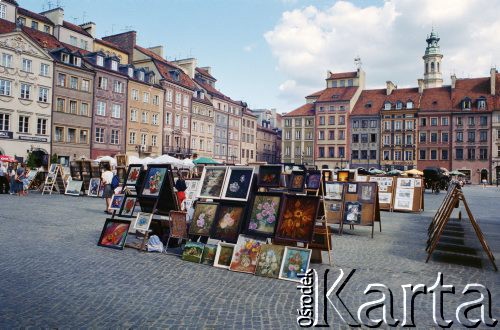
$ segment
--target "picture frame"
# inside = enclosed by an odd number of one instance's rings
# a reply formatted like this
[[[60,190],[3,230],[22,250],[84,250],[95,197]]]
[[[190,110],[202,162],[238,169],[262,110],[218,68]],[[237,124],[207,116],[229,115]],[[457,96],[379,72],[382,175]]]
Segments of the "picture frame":
[[[98,246],[116,249],[123,250],[129,229],[130,225],[130,221],[118,219],[107,218],[105,222],[98,241]]]
[[[52,165],[51,163],[48,173],[53,174],[55,174],[56,170],[58,164],[54,163]]]
[[[197,193],[197,197],[207,199],[219,199],[221,196],[227,170],[227,166],[204,166],[202,174],[200,181],[199,188]]]
[[[129,165],[128,170],[126,176],[125,185],[128,186],[134,186],[136,185],[138,180],[139,180],[140,174],[143,168],[143,164],[133,164]]]
[[[109,209],[113,210],[120,211],[124,200],[125,199],[125,195],[123,194],[113,194],[109,208]]]
[[[362,202],[373,204],[375,201],[375,197],[377,189],[377,183],[364,182],[358,184],[359,188],[358,195],[358,200]]]
[[[262,192],[255,192],[249,207],[247,220],[245,224],[245,233],[249,235],[260,237],[269,238],[273,237],[275,233],[280,214],[281,201],[283,195],[282,193]]]
[[[347,183],[347,193],[353,193],[353,194],[357,193],[357,189],[358,187],[357,183]]]
[[[321,176],[321,172],[318,170],[310,170],[312,171],[307,171],[306,184],[306,188],[309,189],[316,190],[320,188]]]
[[[72,180],[67,183],[67,184],[65,192],[65,195],[80,196],[81,189],[83,184],[83,181],[76,180]]]
[[[255,169],[254,167],[246,166],[232,166],[228,168],[227,173],[224,185],[222,192],[222,198],[227,200],[242,201],[247,201],[252,187],[253,176]]]
[[[296,282],[300,282],[300,277],[299,279],[298,274],[302,274],[306,272],[309,266],[312,250],[303,248],[286,246],[285,249],[283,258],[282,263],[280,269],[279,279],[287,280]]]
[[[122,186],[125,182],[127,178],[127,172],[125,168],[123,167],[117,167],[116,170],[116,174],[119,179],[120,186],[121,184]]]
[[[361,222],[362,204],[358,202],[345,202],[344,209],[344,216],[343,220],[344,224],[354,225],[357,224],[357,225],[361,224]]]
[[[265,244],[260,247],[255,274],[255,275],[260,276],[272,278],[279,278],[280,270],[284,254],[285,246],[281,245]]]
[[[324,198],[327,199],[338,200],[342,200],[343,198],[344,183],[331,181],[326,181],[328,182],[324,182]]]
[[[304,189],[306,177],[306,173],[302,171],[292,171],[289,184],[287,189],[291,191],[302,192]]]
[[[88,194],[86,194],[90,197],[98,197],[99,195],[99,190],[101,183],[101,179],[99,178],[91,178],[89,181],[89,185]]]
[[[217,249],[214,261],[213,266],[218,268],[229,269],[231,263],[232,257],[234,250],[236,244],[231,243],[219,242],[218,241],[217,248]]]
[[[323,199],[325,217],[328,224],[332,224],[339,223],[342,221],[342,208],[343,204],[342,201],[330,200],[325,199],[324,201]]]
[[[119,167],[126,167],[126,165],[127,155],[116,155],[115,157],[117,164],[116,166]]]
[[[217,210],[217,214],[213,223],[210,238],[214,239],[223,240],[227,242],[236,243],[241,229],[245,221],[246,212],[246,203],[221,201]]]
[[[275,235],[275,238],[285,241],[308,243],[311,241],[314,227],[319,207],[320,197],[308,195],[306,196],[286,194],[283,196],[279,219]]]
[[[196,242],[187,242],[184,247],[181,259],[185,261],[187,261],[197,263],[201,263],[202,258],[205,245],[204,243]]]
[[[206,265],[213,266],[215,260],[215,256],[217,251],[217,245],[211,244],[205,244],[201,261],[201,263]]]
[[[231,262],[229,269],[233,271],[254,274],[256,269],[258,253],[259,253],[261,245],[267,243],[263,240],[254,238],[244,235],[239,235],[236,245],[235,245]]]
[[[149,229],[153,216],[153,214],[151,213],[139,212],[137,215],[136,219],[133,226],[133,229],[140,231],[147,232]]]
[[[257,179],[257,185],[260,187],[272,187],[279,188],[281,181],[281,175],[283,171],[283,165],[260,165],[259,167]]]
[[[195,207],[193,218],[189,227],[189,234],[193,235],[206,236],[210,236],[212,229],[213,224],[216,218],[219,203],[211,202],[198,202]]]
[[[137,196],[125,196],[124,201],[123,199],[122,207],[120,210],[120,216],[131,217],[133,217],[133,215],[135,208],[137,200]]]
[[[339,170],[337,173],[337,180],[340,182],[348,182],[349,180],[349,171],[347,171]]]
[[[175,238],[185,239],[188,237],[187,218],[187,213],[182,211],[171,211],[170,214],[170,231],[169,236]]]
[[[379,204],[391,204],[392,197],[392,193],[380,192],[378,195],[379,200]]]
[[[397,178],[397,187],[404,188],[413,188],[415,187],[414,183],[414,179],[412,178]]]
[[[169,166],[161,165],[149,165],[146,174],[141,192],[141,196],[146,197],[155,197],[159,196],[168,176],[168,170]]]

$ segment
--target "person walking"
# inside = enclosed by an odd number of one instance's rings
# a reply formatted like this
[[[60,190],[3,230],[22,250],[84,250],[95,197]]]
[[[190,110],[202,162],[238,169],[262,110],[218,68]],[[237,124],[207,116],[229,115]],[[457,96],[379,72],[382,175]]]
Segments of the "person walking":
[[[113,213],[110,210],[111,199],[113,195],[112,182],[114,174],[113,173],[110,168],[109,162],[104,165],[104,171],[101,176],[101,179],[104,185],[103,198],[105,198],[106,204],[106,208],[105,213],[109,214]]]
[[[7,173],[8,175],[7,170],[3,164],[3,163],[0,162],[0,194],[5,194],[7,193],[9,188],[8,186]]]
[[[179,205],[180,209],[182,205],[182,203],[186,198],[185,190],[186,191],[187,190],[187,186],[183,174],[179,172],[178,175],[178,179],[175,184],[175,187],[177,191],[177,197]]]

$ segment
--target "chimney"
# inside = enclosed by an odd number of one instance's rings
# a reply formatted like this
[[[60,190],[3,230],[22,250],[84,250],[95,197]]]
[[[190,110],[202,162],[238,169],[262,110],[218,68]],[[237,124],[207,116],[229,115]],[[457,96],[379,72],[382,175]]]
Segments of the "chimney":
[[[397,86],[391,81],[386,81],[386,95],[391,95],[392,91],[395,89],[397,89]]]
[[[162,58],[164,58],[163,46],[156,46],[152,47],[148,47],[148,50],[152,51],[154,53]]]
[[[491,95],[495,95],[496,91],[496,72],[497,74],[496,68],[491,68],[490,71],[490,91]]]
[[[332,73],[330,70],[327,70],[327,77],[325,78],[329,79],[331,77]]]
[[[128,53],[129,57],[129,64],[131,64],[133,60],[133,54],[134,48],[136,45],[136,31],[129,31],[127,32],[126,32],[110,36],[103,37],[102,40],[104,40],[115,44],[120,46],[120,48],[124,50]]]
[[[418,79],[418,90],[419,94],[422,94],[424,89],[424,80],[422,79]]]
[[[80,27],[82,28],[92,36],[92,38],[96,38],[96,24],[93,22],[86,22],[88,23],[81,24]]]
[[[202,67],[200,68],[206,71],[211,75],[211,67],[207,66],[208,67]]]
[[[64,17],[64,12],[63,8],[59,7],[48,11],[46,11],[42,13],[41,14],[48,18],[51,21],[57,26],[61,26],[63,25]]]
[[[451,88],[454,89],[455,89],[456,82],[457,78],[455,74],[452,74],[451,79]]]
[[[194,58],[186,58],[188,59],[183,59],[172,62],[174,63],[181,67],[184,72],[192,79],[194,79],[195,71],[195,70],[197,66],[197,60]]]

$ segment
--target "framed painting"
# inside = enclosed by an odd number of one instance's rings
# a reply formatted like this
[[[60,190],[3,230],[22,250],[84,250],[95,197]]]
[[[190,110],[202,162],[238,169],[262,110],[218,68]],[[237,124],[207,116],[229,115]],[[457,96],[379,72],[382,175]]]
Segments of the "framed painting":
[[[119,211],[121,210],[122,204],[125,198],[125,195],[123,194],[114,194],[112,197],[111,202],[109,208],[110,209],[114,210]]]
[[[258,192],[255,194],[250,207],[249,217],[246,225],[245,232],[249,235],[264,237],[273,237],[274,235],[279,216],[281,201],[283,195],[280,193]]]
[[[56,174],[55,173],[57,167],[57,164],[56,163],[52,163],[54,164],[51,164],[48,172],[52,174]]]
[[[349,171],[347,171],[339,170],[337,173],[337,180],[341,182],[348,182],[349,180]]]
[[[343,187],[344,187],[343,183],[329,181],[331,182],[324,182],[324,188],[325,186],[324,193],[324,198],[326,199],[341,200],[343,199]]]
[[[361,220],[362,204],[358,202],[345,202],[344,213],[344,224],[361,224]]]
[[[116,174],[119,179],[120,186],[121,185],[123,185],[125,183],[126,179],[126,174],[127,176],[126,170],[123,166],[122,168],[116,168]]]
[[[283,258],[285,246],[279,245],[265,244],[260,247],[260,251],[258,257],[255,275],[273,278],[279,278],[280,268]]]
[[[265,245],[265,241],[249,237],[244,235],[240,235],[234,249],[232,258],[231,263],[229,269],[233,271],[242,272],[247,273],[254,274],[256,269],[258,253],[259,253],[261,245]]]
[[[212,226],[215,220],[219,203],[207,202],[198,202],[195,207],[195,209],[191,223],[189,229],[189,234],[194,235],[206,236],[210,236]]]
[[[65,192],[65,195],[68,195],[79,196],[80,194],[83,182],[83,181],[72,180],[67,183],[67,184]]]
[[[235,244],[229,243],[219,242],[217,246],[217,249],[213,265],[216,267],[220,268],[229,269],[231,263],[233,252],[234,252]]]
[[[315,171],[309,171],[307,172],[306,183],[306,188],[315,190],[319,189],[320,185],[321,176],[321,172],[319,171],[313,170]]]
[[[247,201],[252,187],[253,174],[255,169],[252,167],[243,167],[233,166],[228,168],[227,177],[224,184],[222,196],[223,199],[241,201]]]
[[[206,244],[204,247],[201,263],[204,264],[212,266],[214,263],[216,253],[217,249],[217,245],[210,244]]]
[[[212,199],[219,199],[221,195],[227,170],[227,166],[204,166],[202,174],[200,181],[201,181],[197,195],[199,198]]]
[[[171,211],[170,214],[170,237],[179,238],[187,238],[187,220],[186,218],[187,214],[186,212],[176,211]]]
[[[357,192],[357,190],[358,186],[357,183],[348,183],[347,186],[347,193],[354,194],[358,193]]]
[[[134,212],[137,199],[137,197],[133,196],[125,196],[124,201],[123,199],[122,207],[120,211],[120,214],[121,216],[132,217]]]
[[[293,171],[290,177],[290,180],[288,188],[291,192],[292,191],[302,192],[304,188],[306,176],[306,173],[301,171]]]
[[[122,250],[124,246],[130,225],[130,221],[124,220],[107,218],[105,222],[100,237],[98,241],[98,246],[100,246]]]
[[[281,175],[283,169],[281,165],[262,165],[259,166],[257,183],[259,187],[280,187]]]
[[[382,204],[390,204],[392,199],[392,193],[391,193],[381,192],[383,193],[379,193],[379,203]]]
[[[289,241],[308,243],[311,241],[320,201],[319,196],[284,195],[282,202],[281,211],[275,237],[280,240]]]
[[[127,156],[125,155],[116,155],[115,157],[117,164],[118,167],[125,167],[126,165]]]
[[[153,215],[154,214],[149,213],[139,212],[136,219],[134,223],[133,229],[141,231],[148,231],[150,226]]]
[[[182,255],[182,260],[198,263],[201,263],[202,258],[205,245],[205,244],[197,242],[187,242],[184,247]]]
[[[141,164],[132,164],[128,167],[128,171],[126,176],[125,185],[136,185],[137,182],[139,178],[140,173],[142,169],[143,168]]]
[[[306,272],[309,266],[310,259],[312,250],[308,249],[287,246],[285,249],[283,259],[280,270],[279,278],[286,280],[300,282],[300,277],[299,279],[298,274],[302,274]]]
[[[100,178],[91,178],[89,182],[88,196],[91,197],[98,197],[99,193],[100,184],[101,182]]]
[[[414,188],[414,179],[412,178],[397,178],[397,187],[406,188]]]
[[[185,181],[187,188],[185,192],[186,196],[186,199],[190,200],[194,200],[196,197],[200,180],[196,179],[187,179],[189,180],[185,180]]]
[[[237,241],[240,229],[244,221],[245,215],[246,203],[228,202],[221,202],[218,209],[217,215],[215,219],[211,235],[209,236],[212,238],[234,243]]]
[[[148,168],[143,187],[142,192],[142,196],[146,196],[146,197],[150,196],[154,197],[159,196],[161,190],[165,179],[167,175],[167,167],[155,165],[148,166]]]
[[[323,201],[324,205],[324,211],[327,223],[331,224],[340,223],[342,220],[342,202],[340,201],[329,200],[325,200]]]
[[[358,199],[363,202],[369,203],[371,204],[375,202],[375,196],[377,185],[376,183],[364,182],[366,183],[361,183],[357,184],[359,185]]]

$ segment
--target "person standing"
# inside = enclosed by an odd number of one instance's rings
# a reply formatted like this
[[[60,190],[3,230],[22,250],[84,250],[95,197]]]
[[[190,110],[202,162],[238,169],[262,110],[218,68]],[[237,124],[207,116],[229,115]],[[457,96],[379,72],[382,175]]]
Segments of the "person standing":
[[[5,194],[7,193],[9,188],[8,185],[7,175],[7,171],[3,164],[3,163],[0,162],[0,194]]]
[[[24,186],[25,170],[25,166],[23,162],[17,169],[16,172],[15,179],[16,191],[18,196],[25,196],[24,191]]]
[[[110,168],[109,162],[104,165],[104,171],[101,176],[101,179],[104,185],[103,198],[105,198],[106,204],[106,209],[104,212],[109,214],[113,213],[110,210],[111,199],[113,195],[112,182],[114,174],[113,173]]]
[[[187,190],[187,186],[183,174],[179,172],[178,177],[179,175],[178,179],[175,184],[175,187],[177,191],[177,197],[180,209],[182,204],[182,203],[186,198],[185,191]]]
[[[16,182],[15,180],[17,168],[17,164],[13,164],[10,169],[9,173],[10,187],[10,194],[13,195],[17,192],[16,189]]]

